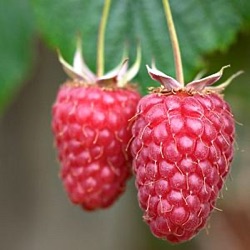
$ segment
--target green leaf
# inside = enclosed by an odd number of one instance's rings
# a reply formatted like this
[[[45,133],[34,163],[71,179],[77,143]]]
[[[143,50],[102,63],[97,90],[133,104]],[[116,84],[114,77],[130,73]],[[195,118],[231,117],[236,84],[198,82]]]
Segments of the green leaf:
[[[171,4],[182,51],[186,79],[190,80],[196,69],[203,66],[203,55],[219,49],[224,50],[233,42],[240,29],[249,27],[250,17],[250,2],[246,0],[221,0],[217,1],[201,0],[192,0],[188,1],[174,0]],[[131,61],[134,61],[137,38],[141,40],[143,51],[143,56],[141,72],[137,78],[145,94],[147,86],[155,84],[148,76],[144,66],[150,63],[153,56],[156,60],[158,67],[169,74],[174,75],[173,59],[165,19],[162,8],[161,0],[149,1],[139,0],[135,1],[131,0],[113,1],[106,36],[106,69],[112,69],[120,60],[125,41],[129,41],[131,49]],[[84,53],[90,67],[95,71],[96,57],[96,45],[98,26],[102,9],[103,0],[88,1],[84,0],[52,0],[32,0],[38,23],[38,27],[48,43],[52,46],[60,48],[68,60],[72,60],[73,53],[75,49],[76,34],[81,34],[84,41]],[[1,56],[0,65],[0,114],[10,101],[19,88],[30,66],[32,50],[32,38],[34,31],[32,13],[28,0],[13,1],[15,0],[1,1],[0,10],[0,26],[1,30],[0,49]]]
[[[34,31],[30,6],[28,0],[20,0],[18,1],[12,0],[1,1],[0,6],[0,30],[1,34],[0,43],[0,111],[1,114],[8,103],[9,103],[20,86],[25,75],[26,75],[31,63],[32,49],[32,43],[33,31]]]
[[[238,32],[245,27],[249,27],[250,13],[250,0],[220,0],[216,1],[206,0],[171,0],[170,2],[176,27],[182,53],[183,63],[186,82],[192,78],[197,70],[205,65],[202,56],[216,50],[225,51],[234,41]],[[142,0],[129,0],[117,1],[113,0],[106,33],[106,71],[116,65],[120,60],[125,41],[128,41],[130,46],[131,62],[134,60],[137,39],[141,40],[143,57],[141,71],[137,79],[141,86],[144,94],[148,86],[157,85],[149,77],[145,68],[145,64],[151,64],[152,58],[154,58],[159,69],[173,76],[175,72],[171,47],[161,0],[148,1]],[[51,46],[59,48],[68,61],[72,61],[73,53],[75,49],[76,39],[76,34],[80,33],[83,39],[83,50],[84,56],[91,69],[95,70],[96,58],[96,45],[98,26],[102,10],[103,0],[88,1],[86,0],[33,0],[33,4],[40,31],[44,38]]]
[[[215,50],[225,50],[235,39],[237,34],[243,25],[249,21],[250,15],[250,5],[248,0],[221,0],[217,1],[203,0],[192,0],[186,1],[178,0],[170,1],[181,49],[185,75],[187,80],[191,80],[198,67],[204,64],[202,56]],[[125,0],[121,1],[113,1],[111,7],[111,11],[108,23],[106,37],[106,65],[108,69],[114,66],[119,62],[125,42],[128,41],[131,48],[131,59],[134,59],[136,43],[137,39],[141,40],[143,56],[141,72],[137,79],[141,84],[144,94],[147,87],[153,84],[149,78],[145,68],[145,64],[151,64],[152,58],[155,58],[158,68],[171,75],[174,75],[174,68],[172,52],[167,28],[161,0],[150,1],[138,0]],[[75,48],[76,38],[76,34],[81,33],[83,40],[83,51],[87,62],[91,68],[95,70],[96,56],[96,45],[98,26],[102,9],[103,0],[90,1],[76,0],[72,1],[62,0],[33,0],[34,9],[42,33],[47,41],[53,46],[59,48],[69,61],[72,60],[73,52]]]
[[[220,0],[216,1],[204,0],[192,0],[186,1],[178,0],[170,1],[182,53],[184,69],[186,80],[191,80],[198,68],[205,64],[202,56],[216,50],[226,50],[230,44],[234,41],[239,30],[243,28],[248,28],[250,16],[250,4],[248,0]],[[174,75],[174,68],[172,52],[167,28],[161,0],[150,1],[138,0],[124,0],[122,1],[113,1],[106,34],[106,66],[109,69],[118,63],[126,40],[130,43],[132,59],[134,58],[135,44],[137,39],[141,40],[143,52],[142,69],[138,79],[141,83],[142,88],[144,93],[148,86],[153,84],[149,78],[145,69],[145,64],[150,64],[153,56],[159,68],[170,75]],[[53,47],[57,47],[61,50],[68,60],[72,60],[73,52],[75,48],[76,34],[79,33],[82,35],[84,44],[83,49],[86,60],[91,68],[95,70],[96,56],[96,45],[98,26],[102,9],[103,1],[99,0],[92,1],[76,0],[72,1],[64,0],[33,0],[33,4],[35,12],[40,28],[41,32],[45,38]]]

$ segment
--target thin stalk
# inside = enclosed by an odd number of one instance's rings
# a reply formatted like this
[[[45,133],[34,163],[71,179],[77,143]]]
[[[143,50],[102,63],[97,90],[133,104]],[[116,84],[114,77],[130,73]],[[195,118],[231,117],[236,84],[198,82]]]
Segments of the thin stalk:
[[[182,65],[181,54],[175,28],[172,16],[170,7],[169,2],[168,0],[162,0],[164,8],[166,18],[170,35],[171,42],[173,50],[175,64],[176,78],[178,82],[182,84],[183,88],[184,86],[184,82],[183,69]]]
[[[104,62],[105,54],[104,56],[105,34],[106,26],[109,13],[110,10],[111,0],[105,0],[103,10],[101,19],[99,27],[98,35],[97,48],[97,76],[100,77],[104,74]]]

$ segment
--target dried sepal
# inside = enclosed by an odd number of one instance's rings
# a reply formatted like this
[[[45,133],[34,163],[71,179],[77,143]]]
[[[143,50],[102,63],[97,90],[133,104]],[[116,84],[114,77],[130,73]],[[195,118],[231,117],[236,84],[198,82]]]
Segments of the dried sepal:
[[[160,88],[150,89],[151,92],[160,92],[165,94],[168,92],[176,92],[180,90],[181,90],[185,91],[189,93],[203,93],[208,91],[213,92],[221,93],[231,82],[234,79],[244,71],[240,71],[231,76],[228,80],[221,84],[217,86],[210,86],[215,83],[222,77],[224,69],[229,67],[229,65],[223,67],[217,72],[209,76],[203,78],[199,78],[204,74],[204,71],[200,72],[193,81],[192,81],[185,86],[183,87],[181,86],[183,85],[173,78],[167,75],[160,71],[155,67],[155,63],[153,61],[151,69],[147,64],[146,67],[147,69],[149,74],[152,79],[161,83],[161,87]]]
[[[217,86],[206,87],[206,90],[210,91],[214,91],[218,93],[222,92],[232,81],[233,80],[241,74],[243,73],[243,71],[239,71],[237,72],[230,77],[224,82]]]
[[[123,87],[127,84],[126,83],[133,79],[138,72],[140,67],[141,61],[141,48],[139,43],[137,46],[137,50],[136,59],[134,63],[131,67],[131,68],[126,71],[127,72],[121,72],[124,74],[120,74],[118,78],[117,79],[117,86],[119,87]]]
[[[201,79],[195,80],[187,84],[185,88],[188,92],[192,92],[193,91],[197,92],[201,92],[207,87],[213,84],[218,81],[221,77],[224,69],[229,67],[229,65],[222,67],[219,71],[211,75]]]
[[[118,79],[124,75],[128,68],[128,56],[127,47],[124,48],[126,49],[124,49],[121,61],[118,66],[115,67],[115,68],[108,72],[104,75],[98,78],[97,81],[101,83],[102,82],[108,80],[118,81]]]
[[[117,83],[119,78],[122,77],[127,70],[128,66],[128,59],[124,59],[116,68],[102,76],[97,78],[97,83],[105,85],[106,82],[112,82]]]
[[[167,75],[160,71],[154,66],[151,69],[147,64],[146,67],[149,74],[152,79],[159,82],[163,85],[165,90],[170,91],[176,91],[180,89],[181,88],[181,84],[178,81],[171,77]]]
[[[88,81],[88,80],[87,76],[85,76],[81,73],[76,71],[70,64],[65,61],[60,52],[59,50],[58,53],[58,57],[59,61],[62,65],[63,69],[68,76],[73,79],[76,79],[82,81]]]
[[[138,72],[140,67],[141,59],[141,50],[140,45],[137,46],[137,50],[136,61],[129,70],[128,67],[128,56],[127,47],[125,47],[123,54],[122,59],[119,65],[107,73],[101,76],[98,76],[91,71],[86,64],[82,55],[82,45],[79,37],[77,41],[77,46],[73,61],[73,66],[66,62],[58,50],[58,55],[59,61],[62,65],[65,72],[68,76],[74,80],[77,80],[89,85],[94,84],[99,84],[103,85],[108,84],[112,82],[118,87],[124,87]]]
[[[77,46],[76,51],[74,55],[73,63],[73,67],[75,71],[84,76],[86,77],[89,83],[94,82],[96,81],[96,77],[94,73],[90,70],[85,62],[83,57],[82,54],[82,43],[80,38],[78,38],[77,41]]]

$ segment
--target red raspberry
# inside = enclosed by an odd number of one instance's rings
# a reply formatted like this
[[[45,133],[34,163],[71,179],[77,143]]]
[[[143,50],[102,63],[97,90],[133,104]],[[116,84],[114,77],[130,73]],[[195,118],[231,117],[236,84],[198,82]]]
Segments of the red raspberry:
[[[136,186],[138,190],[138,198],[140,206],[144,213],[144,220],[148,223],[153,234],[157,237],[166,239],[172,242],[182,242],[190,239],[198,233],[205,225],[211,212],[215,207],[215,203],[230,168],[230,164],[233,158],[233,147],[235,128],[233,116],[229,106],[218,92],[227,84],[216,87],[207,87],[221,77],[222,71],[209,77],[194,81],[183,87],[177,81],[157,70],[148,68],[151,77],[161,82],[162,86],[140,100],[138,105],[136,119],[132,128],[133,140],[131,147],[131,151],[134,158],[133,169],[136,175]]]
[[[97,86],[85,87],[80,85],[76,85],[71,82],[63,85],[60,89],[55,103],[53,107],[53,118],[52,125],[61,164],[62,164],[61,175],[66,189],[72,202],[80,204],[86,209],[91,210],[97,208],[104,208],[109,206],[124,190],[126,182],[130,175],[131,156],[126,153],[125,149],[127,144],[131,137],[131,132],[128,128],[128,121],[135,113],[137,103],[139,99],[139,95],[135,90],[127,88],[123,89],[119,88],[110,90],[101,88]]]
[[[127,59],[121,65],[121,66],[104,76],[98,77],[89,70],[81,57],[79,46],[75,56],[74,67],[72,67],[65,62],[61,56],[59,58],[65,70],[73,79],[60,87],[52,112],[52,129],[54,134],[60,162],[62,166],[61,171],[61,177],[66,190],[70,199],[73,203],[81,205],[85,210],[94,210],[100,208],[105,208],[111,205],[125,189],[126,183],[131,174],[132,157],[126,150],[127,144],[131,138],[131,125],[129,128],[129,119],[134,116],[140,95],[132,85],[127,83],[137,72],[139,67],[140,56],[139,55],[132,71],[126,72]]]

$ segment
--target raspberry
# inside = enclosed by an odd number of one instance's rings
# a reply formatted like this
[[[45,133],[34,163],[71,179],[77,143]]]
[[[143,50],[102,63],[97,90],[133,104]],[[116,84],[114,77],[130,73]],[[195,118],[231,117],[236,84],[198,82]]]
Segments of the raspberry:
[[[233,117],[230,107],[224,100],[221,93],[240,72],[234,75],[225,82],[217,86],[210,86],[221,78],[224,66],[219,72],[201,79],[199,77],[185,86],[184,81],[180,50],[168,0],[162,0],[168,25],[173,50],[177,80],[165,74],[157,69],[154,62],[151,68],[147,66],[148,72],[152,79],[160,82],[161,86],[157,88],[151,88],[151,93],[141,99],[138,104],[135,120],[132,130],[133,138],[131,146],[131,151],[134,158],[133,163],[133,169],[136,176],[136,186],[138,190],[138,198],[139,204],[144,213],[144,219],[155,236],[177,244],[192,239],[205,225],[214,207],[220,191],[230,170],[230,165],[233,159],[233,146],[235,134],[235,126]]]
[[[140,59],[140,53],[137,54],[137,59],[132,69],[126,71],[127,67],[127,59],[124,60],[119,67],[103,76],[97,76],[90,71],[85,64],[81,54],[81,48],[79,43],[74,59],[73,68],[59,54],[59,59],[62,64],[65,71],[73,79],[68,81],[60,87],[52,112],[52,127],[58,152],[58,157],[61,164],[60,175],[67,193],[72,202],[81,206],[87,210],[92,210],[109,207],[125,190],[126,182],[131,175],[131,169],[132,161],[131,154],[126,151],[127,145],[131,138],[131,128],[129,120],[135,115],[136,109],[140,96],[135,87],[130,84],[129,82],[139,69]]]
[[[167,239],[172,242],[182,242],[190,239],[205,225],[208,218],[215,205],[216,200],[229,170],[233,155],[234,127],[234,120],[228,105],[217,93],[187,93],[185,89],[174,93],[152,93],[142,98],[138,105],[137,118],[132,128],[134,139],[131,146],[131,150],[134,157],[133,168],[136,175],[136,185],[138,189],[138,198],[140,206],[144,212],[144,220],[148,223],[153,234],[158,237]]]
[[[131,132],[128,128],[128,120],[134,115],[139,96],[135,90],[127,88],[122,89],[120,88],[109,90],[94,86],[86,87],[70,82],[60,88],[56,101],[53,107],[53,116],[52,125],[55,136],[60,161],[62,165],[61,176],[66,190],[72,202],[81,205],[88,210],[92,210],[98,208],[104,208],[110,206],[124,190],[127,179],[130,177],[131,170],[131,155],[127,154],[125,150],[127,144],[131,137]]]

